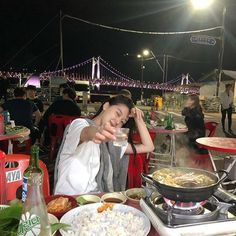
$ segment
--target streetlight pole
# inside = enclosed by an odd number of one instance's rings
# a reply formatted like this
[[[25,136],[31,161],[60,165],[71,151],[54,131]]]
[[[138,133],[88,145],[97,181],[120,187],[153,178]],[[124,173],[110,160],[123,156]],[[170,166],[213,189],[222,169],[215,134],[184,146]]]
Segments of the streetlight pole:
[[[224,6],[222,16],[222,26],[220,40],[221,43],[219,52],[218,61],[218,76],[216,92],[216,95],[218,98],[219,94],[219,89],[222,76],[222,71],[223,59],[224,53],[225,33],[225,22],[226,10],[226,6]]]
[[[64,64],[63,49],[63,38],[62,25],[63,15],[62,17],[62,12],[60,9],[60,54],[61,68],[63,72],[64,70]]]
[[[144,60],[142,55],[141,57],[141,103],[143,100],[143,94],[144,96],[143,88],[143,84],[144,70],[145,66],[144,68]]]

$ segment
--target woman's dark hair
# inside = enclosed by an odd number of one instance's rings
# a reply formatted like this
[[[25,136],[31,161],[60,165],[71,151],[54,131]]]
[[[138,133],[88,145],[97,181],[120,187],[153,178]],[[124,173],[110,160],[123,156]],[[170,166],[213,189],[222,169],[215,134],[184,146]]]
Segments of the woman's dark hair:
[[[100,107],[98,111],[93,118],[97,117],[103,110],[103,107],[104,103],[108,102],[110,106],[115,105],[122,104],[128,107],[129,111],[130,110],[135,107],[134,106],[132,99],[131,99],[128,97],[123,95],[119,95],[111,98],[107,101],[103,103]],[[134,155],[135,157],[137,152],[132,140],[133,134],[135,130],[136,126],[135,127],[135,122],[133,118],[129,118],[129,120],[123,126],[124,128],[128,128],[130,129],[128,137],[128,141],[131,145]]]
[[[204,116],[204,115],[202,111],[202,108],[200,104],[200,100],[198,95],[194,94],[190,95],[187,97],[192,100],[193,102],[194,100],[194,108],[198,110],[201,115],[202,113],[203,118]]]

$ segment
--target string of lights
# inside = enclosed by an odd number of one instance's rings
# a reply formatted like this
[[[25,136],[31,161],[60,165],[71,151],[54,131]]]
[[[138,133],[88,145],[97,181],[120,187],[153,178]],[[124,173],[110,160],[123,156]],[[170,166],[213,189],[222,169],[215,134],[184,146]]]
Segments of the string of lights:
[[[132,33],[138,34],[155,35],[174,35],[193,34],[205,32],[212,31],[218,29],[222,29],[222,26],[219,26],[208,28],[196,30],[186,31],[166,32],[162,32],[146,31],[134,30],[121,28],[109,26],[107,25],[95,23],[90,21],[86,20],[76,17],[68,15],[64,15],[63,18],[69,18],[75,20],[91,25],[98,27],[121,32]]]

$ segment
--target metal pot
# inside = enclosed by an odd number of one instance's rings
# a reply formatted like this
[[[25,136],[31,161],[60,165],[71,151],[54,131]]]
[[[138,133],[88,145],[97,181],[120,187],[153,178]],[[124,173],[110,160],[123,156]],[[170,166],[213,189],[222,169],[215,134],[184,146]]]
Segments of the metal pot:
[[[198,174],[202,174],[211,178],[214,182],[214,183],[208,186],[200,187],[176,187],[169,185],[163,184],[149,176],[142,173],[141,175],[143,180],[155,187],[160,194],[164,197],[171,200],[182,202],[200,202],[205,200],[212,196],[213,194],[222,182],[227,178],[228,174],[229,173],[223,170],[217,172],[223,172],[223,174],[221,178],[219,178],[217,174],[208,171],[197,169],[192,168],[176,167],[171,167],[171,171],[182,170],[180,171],[189,172],[193,172]]]

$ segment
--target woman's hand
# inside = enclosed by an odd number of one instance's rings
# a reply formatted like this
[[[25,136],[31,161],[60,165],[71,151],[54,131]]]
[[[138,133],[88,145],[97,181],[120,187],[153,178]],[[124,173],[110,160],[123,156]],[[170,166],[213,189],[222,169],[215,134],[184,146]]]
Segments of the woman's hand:
[[[97,144],[101,144],[102,142],[106,142],[111,140],[115,140],[116,139],[115,134],[116,129],[108,123],[105,124],[105,125],[98,127],[94,127],[96,128],[94,136],[95,137],[91,140]]]
[[[143,111],[136,107],[134,108],[132,108],[131,111],[130,117],[132,117],[136,120],[138,120],[142,121],[144,116],[144,115]]]

